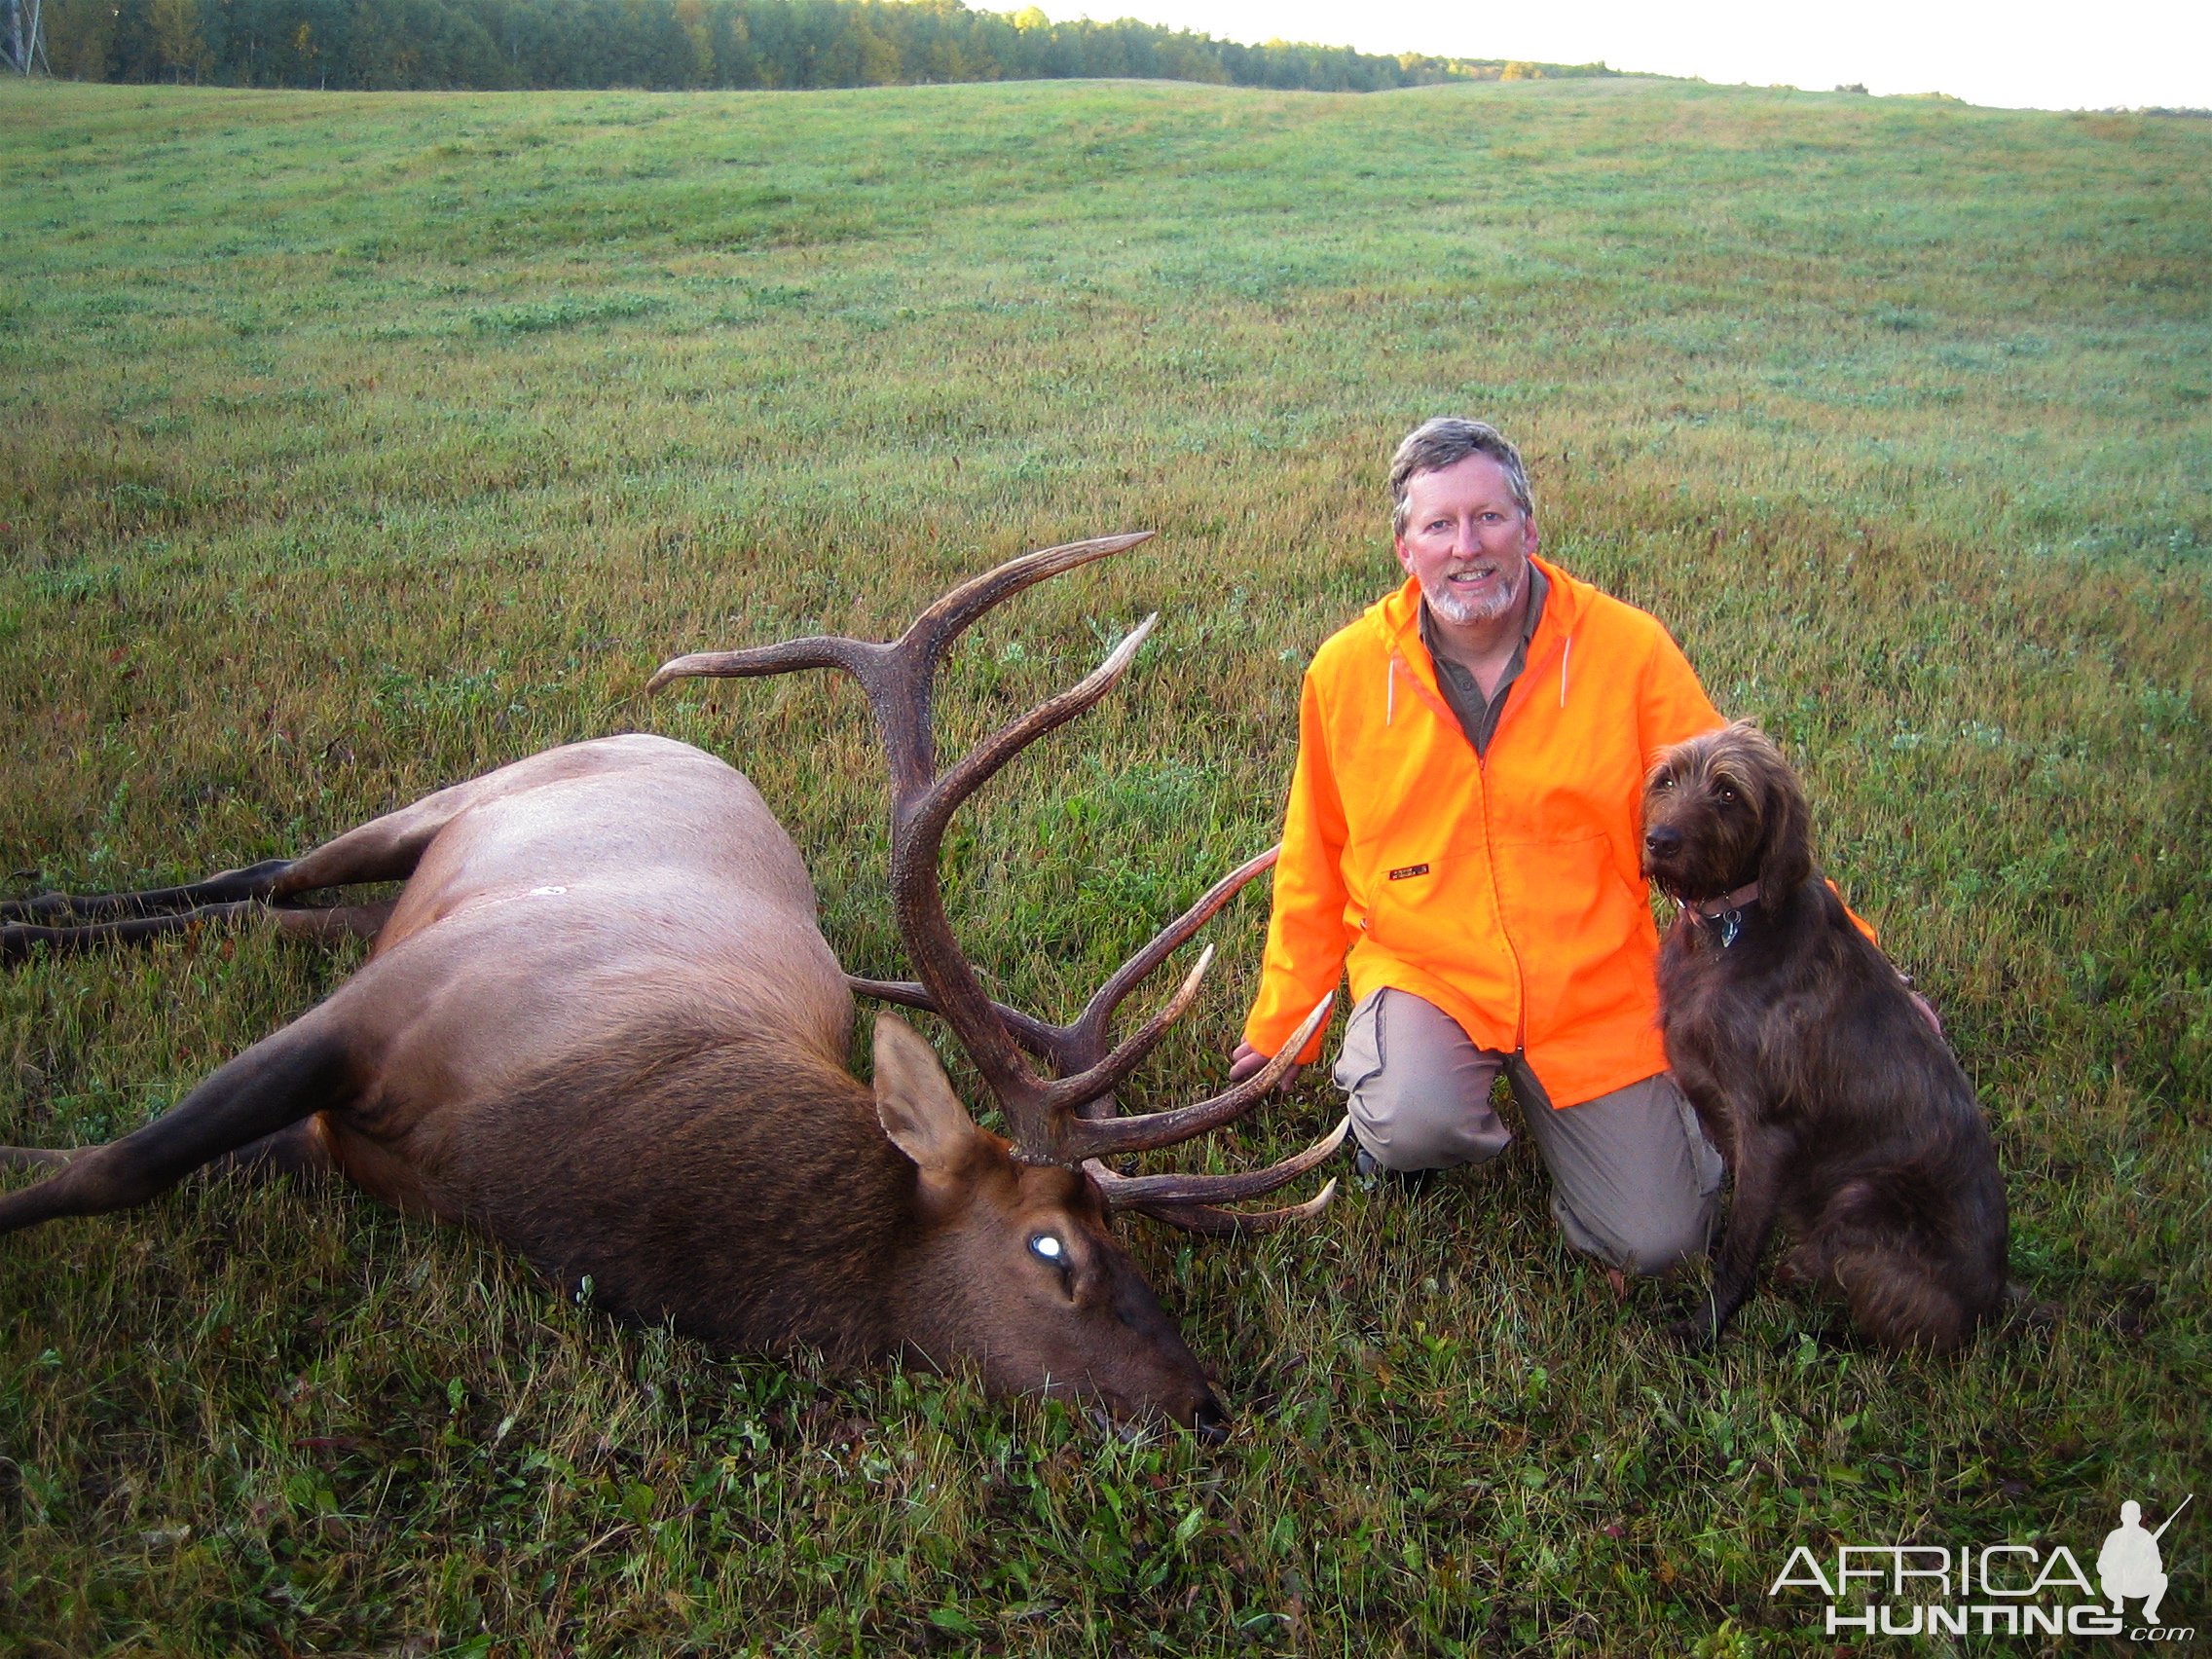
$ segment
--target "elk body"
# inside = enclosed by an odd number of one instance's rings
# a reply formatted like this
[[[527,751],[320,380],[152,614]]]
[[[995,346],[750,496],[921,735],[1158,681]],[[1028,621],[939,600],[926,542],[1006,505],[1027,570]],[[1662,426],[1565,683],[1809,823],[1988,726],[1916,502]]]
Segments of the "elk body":
[[[1112,1091],[1191,998],[1198,975],[1135,1035],[1108,1052],[1105,1024],[1119,1001],[1269,861],[1235,871],[1123,967],[1072,1026],[1052,1027],[989,1002],[951,940],[936,879],[937,848],[953,808],[1023,745],[1097,701],[1133,658],[1141,628],[1089,679],[1009,725],[940,778],[931,752],[928,693],[938,654],[977,614],[1023,586],[1143,538],[1118,537],[1028,555],[945,596],[895,645],[826,639],[678,660],[654,680],[835,664],[863,679],[886,739],[894,781],[893,897],[919,983],[854,982],[887,999],[941,1011],[1005,1107],[1014,1142],[977,1127],[922,1038],[891,1014],[876,1021],[872,1088],[846,1072],[853,992],[817,925],[814,889],[798,852],[747,779],[702,750],[649,735],[612,737],[544,752],[375,820],[305,855],[160,893],[27,901],[0,907],[0,954],[147,937],[219,914],[265,910],[293,932],[376,931],[370,961],[327,1000],[209,1076],[166,1116],[111,1145],[69,1152],[0,1148],[7,1161],[52,1165],[47,1178],[0,1198],[0,1231],[140,1204],[207,1163],[339,1172],[388,1205],[488,1232],[565,1287],[588,1282],[599,1306],[742,1351],[816,1346],[844,1368],[905,1351],[940,1365],[972,1362],[992,1393],[1076,1393],[1125,1419],[1156,1412],[1209,1432],[1224,1417],[1197,1362],[1111,1232],[1109,1209],[1131,1206],[1204,1231],[1272,1227],[1327,1201],[1249,1215],[1213,1207],[1294,1180],[1333,1150],[1342,1132],[1269,1169],[1232,1176],[1116,1176],[1098,1158],[1185,1139],[1236,1116],[1276,1080],[1268,1073],[1205,1103],[1142,1117],[1112,1116]],[[393,879],[406,884],[389,904],[301,907],[304,893]],[[1037,1077],[1023,1049],[1073,1075]]]

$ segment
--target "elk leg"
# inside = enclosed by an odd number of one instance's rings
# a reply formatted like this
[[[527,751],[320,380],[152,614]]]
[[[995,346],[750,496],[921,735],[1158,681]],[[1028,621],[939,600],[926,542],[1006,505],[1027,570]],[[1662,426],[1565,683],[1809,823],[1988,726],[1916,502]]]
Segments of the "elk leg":
[[[26,900],[0,903],[0,924],[87,924],[266,899],[294,861],[277,859],[216,874],[199,882],[169,888],[98,895],[47,894]]]
[[[1782,1171],[1789,1149],[1788,1136],[1753,1125],[1756,1114],[1745,1113],[1735,1119],[1741,1125],[1734,1170],[1734,1191],[1723,1239],[1715,1263],[1707,1306],[1671,1326],[1669,1335],[1687,1347],[1703,1347],[1714,1342],[1751,1292],[1759,1262],[1779,1218]]]
[[[411,876],[428,844],[455,817],[484,794],[500,773],[447,788],[350,830],[293,861],[272,881],[269,898],[278,903],[297,895],[321,889],[386,881],[402,881]]]
[[[351,830],[296,860],[273,860],[178,887],[96,896],[48,895],[0,904],[0,963],[21,960],[39,943],[55,950],[73,950],[112,943],[129,943],[186,930],[203,922],[268,910],[289,936],[327,940],[344,937],[373,938],[389,914],[389,903],[310,908],[285,903],[298,895],[329,888],[407,879],[433,837],[478,794],[477,781],[443,791]]]
[[[22,960],[36,943],[60,952],[108,943],[126,943],[181,931],[200,922],[243,913],[267,896],[291,861],[276,860],[221,873],[200,882],[169,888],[87,896],[49,894],[26,900],[0,903],[0,963]]]
[[[407,879],[433,835],[467,803],[452,797],[468,790],[461,785],[355,828],[297,859],[274,859],[175,887],[95,895],[48,894],[0,903],[0,926],[76,926],[184,913],[222,914],[252,901],[280,903],[301,894],[333,887]]]
[[[259,902],[247,900],[161,914],[129,916],[122,919],[59,926],[8,923],[0,926],[0,963],[25,959],[36,944],[57,951],[84,949],[105,943],[127,943],[184,931],[203,921],[219,919],[261,910]],[[134,898],[138,895],[115,895],[102,898]]]
[[[102,1213],[144,1203],[203,1165],[227,1154],[244,1152],[352,1095],[358,1071],[352,1048],[321,1016],[328,1004],[220,1067],[166,1115],[111,1144],[60,1153],[11,1150],[10,1161],[58,1164],[48,1178],[0,1198],[0,1235],[64,1216]]]
[[[204,922],[259,915],[273,916],[285,936],[324,942],[346,938],[373,939],[392,912],[391,901],[340,906],[271,906],[252,899],[165,913],[68,926],[0,924],[0,963],[23,960],[37,944],[55,951],[72,951],[114,943],[131,943],[165,935],[184,932]]]
[[[313,1115],[209,1161],[203,1167],[211,1175],[251,1179],[272,1176],[326,1173],[336,1168],[327,1142],[317,1128]],[[61,1168],[82,1154],[100,1148],[51,1149],[0,1146],[0,1168]]]
[[[318,1175],[333,1172],[336,1166],[328,1141],[319,1128],[319,1114],[312,1115],[212,1161],[203,1167],[211,1176],[258,1181],[282,1176]]]

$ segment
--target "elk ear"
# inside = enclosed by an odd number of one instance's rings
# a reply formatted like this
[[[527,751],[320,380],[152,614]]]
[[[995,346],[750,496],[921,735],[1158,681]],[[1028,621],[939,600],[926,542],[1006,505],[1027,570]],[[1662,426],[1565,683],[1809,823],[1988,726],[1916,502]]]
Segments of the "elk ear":
[[[926,1173],[950,1173],[965,1165],[975,1147],[977,1131],[928,1042],[898,1016],[883,1013],[876,1017],[873,1038],[873,1084],[879,1120],[888,1137]]]

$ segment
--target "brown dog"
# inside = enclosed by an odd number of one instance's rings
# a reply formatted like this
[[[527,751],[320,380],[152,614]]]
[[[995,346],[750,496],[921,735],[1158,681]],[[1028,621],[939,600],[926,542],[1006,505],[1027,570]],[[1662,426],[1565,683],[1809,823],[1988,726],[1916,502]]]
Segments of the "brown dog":
[[[1669,1066],[1733,1170],[1734,1198],[1707,1309],[1674,1326],[1677,1338],[1695,1346],[1714,1341],[1747,1295],[1774,1224],[1786,1222],[1799,1241],[1787,1270],[1843,1290],[1857,1327],[1881,1346],[1949,1351],[1963,1345],[2005,1296],[2008,1238],[2007,1203],[1988,1131],[1970,1082],[1893,967],[1856,926],[1812,863],[1805,796],[1778,748],[1752,725],[1739,722],[1664,753],[1646,780],[1643,872],[1682,908],[1664,941],[1658,971]]]

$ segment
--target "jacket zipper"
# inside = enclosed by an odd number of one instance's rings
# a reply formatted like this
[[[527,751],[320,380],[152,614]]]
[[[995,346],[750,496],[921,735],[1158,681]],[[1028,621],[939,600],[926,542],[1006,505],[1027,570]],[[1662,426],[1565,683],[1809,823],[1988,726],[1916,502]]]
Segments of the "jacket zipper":
[[[1493,910],[1497,916],[1500,936],[1505,941],[1515,969],[1516,1010],[1514,1051],[1525,1054],[1527,1034],[1527,1003],[1526,973],[1521,954],[1505,923],[1502,902],[1496,879],[1496,860],[1493,846],[1487,774],[1487,755],[1478,751],[1476,755],[1485,844],[1486,877],[1491,887]],[[1390,691],[1394,694],[1394,672],[1396,659],[1404,653],[1401,646],[1393,644],[1390,660]],[[1409,676],[1418,691],[1419,683],[1409,664]],[[1363,932],[1368,930],[1368,920],[1363,916],[1360,925]],[[1493,731],[1491,739],[1494,743],[1497,733]]]
[[[1525,1054],[1527,1040],[1527,999],[1526,973],[1521,955],[1505,923],[1502,902],[1497,892],[1495,857],[1492,842],[1487,775],[1487,753],[1477,755],[1479,784],[1482,791],[1486,860],[1501,935],[1515,965],[1517,996],[1515,1052]],[[1560,687],[1560,707],[1565,709],[1567,693],[1567,662],[1571,647],[1571,631],[1564,634]],[[1493,728],[1491,740],[1494,744],[1498,736],[1498,729]],[[1502,712],[1497,725],[1501,728],[1504,716]],[[1523,677],[1528,678],[1528,667],[1524,665]]]
[[[1525,970],[1519,950],[1506,924],[1496,878],[1497,866],[1492,834],[1486,754],[1477,754],[1478,783],[1482,798],[1482,819],[1485,837],[1486,875],[1492,889],[1493,910],[1497,916],[1500,936],[1506,943],[1515,968],[1516,990],[1515,1053],[1525,1053],[1527,1033],[1526,1011],[1527,998]],[[1495,742],[1497,734],[1493,729],[1491,742]]]
[[[1526,974],[1522,956],[1505,922],[1503,906],[1496,880],[1497,866],[1493,838],[1487,772],[1487,753],[1476,753],[1485,844],[1486,876],[1491,886],[1493,907],[1497,916],[1500,937],[1505,940],[1515,971],[1516,992],[1515,1053],[1525,1054],[1527,1039],[1527,996]],[[1565,709],[1567,693],[1567,664],[1571,646],[1571,626],[1564,635],[1560,683],[1560,706]],[[1391,649],[1390,674],[1387,701],[1394,704],[1394,668],[1403,647],[1394,643]],[[1364,932],[1368,924],[1364,916],[1360,925]],[[1492,731],[1492,743],[1496,741],[1497,731]]]

